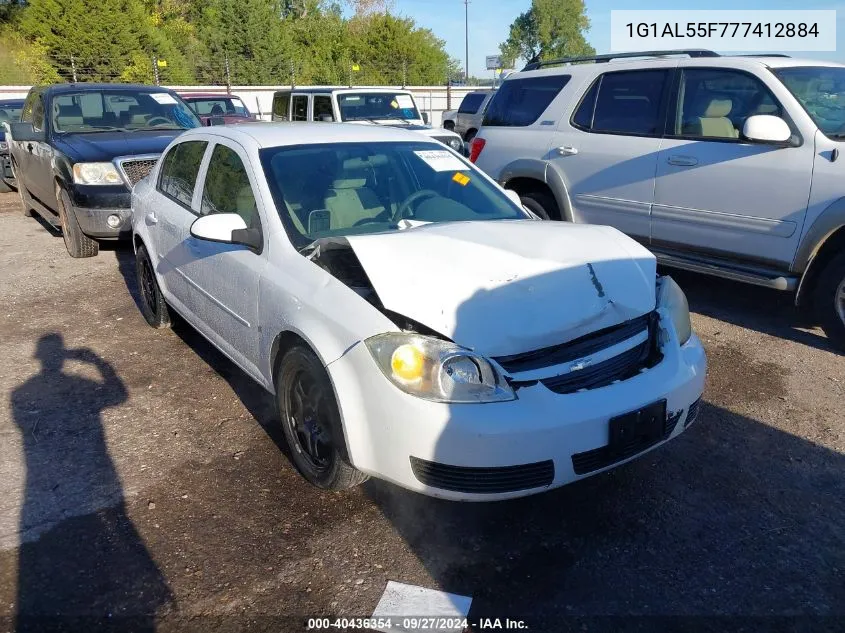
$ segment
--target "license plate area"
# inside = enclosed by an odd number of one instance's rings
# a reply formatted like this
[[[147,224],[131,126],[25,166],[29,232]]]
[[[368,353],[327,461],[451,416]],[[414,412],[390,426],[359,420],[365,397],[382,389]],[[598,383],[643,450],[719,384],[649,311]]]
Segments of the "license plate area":
[[[611,418],[609,426],[609,437],[608,448],[612,454],[626,454],[633,447],[650,445],[662,439],[666,418],[667,403],[664,399],[637,410]]]

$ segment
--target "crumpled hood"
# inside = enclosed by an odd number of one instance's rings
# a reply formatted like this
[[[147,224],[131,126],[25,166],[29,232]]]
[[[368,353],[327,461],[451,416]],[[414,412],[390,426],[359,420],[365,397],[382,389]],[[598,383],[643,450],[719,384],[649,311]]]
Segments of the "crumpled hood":
[[[132,132],[115,131],[111,132],[85,133],[73,133],[57,135],[56,144],[58,148],[75,162],[86,162],[109,161],[118,156],[150,154],[160,154],[174,138],[185,130],[157,130],[144,131],[140,130]]]
[[[388,233],[346,237],[362,265],[385,308],[415,320],[460,344],[490,356],[510,355],[558,344],[650,312],[655,306],[656,260],[645,248],[611,227],[524,220],[434,224]]]

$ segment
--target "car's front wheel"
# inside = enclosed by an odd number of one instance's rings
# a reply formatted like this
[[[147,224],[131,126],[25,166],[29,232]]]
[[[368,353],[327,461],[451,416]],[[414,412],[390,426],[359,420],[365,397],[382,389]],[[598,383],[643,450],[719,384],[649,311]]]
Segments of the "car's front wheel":
[[[100,243],[84,234],[73,211],[69,196],[66,191],[57,185],[56,190],[57,203],[64,242],[67,250],[72,258],[83,258],[97,256]]]
[[[333,431],[341,429],[340,415],[328,374],[317,356],[305,346],[295,344],[282,358],[276,380],[276,390],[281,424],[295,467],[309,483],[323,489],[341,490],[353,487],[366,480],[367,476],[356,469],[345,460],[340,449],[344,440],[342,436],[338,437]]]
[[[822,327],[832,343],[840,349],[845,349],[845,251],[833,258],[822,271],[815,288],[814,305]]]
[[[158,329],[170,326],[171,320],[169,310],[156,278],[153,265],[145,246],[141,243],[136,252],[136,277],[138,290],[140,297],[139,305],[144,318],[151,327]]]

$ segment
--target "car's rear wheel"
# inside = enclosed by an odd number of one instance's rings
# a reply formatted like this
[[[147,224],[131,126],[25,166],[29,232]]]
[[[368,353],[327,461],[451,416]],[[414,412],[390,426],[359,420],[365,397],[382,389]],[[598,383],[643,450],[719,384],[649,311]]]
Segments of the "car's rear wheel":
[[[547,220],[558,220],[562,218],[556,201],[552,195],[541,191],[530,191],[520,195],[520,199],[523,205],[531,211],[540,217]]]
[[[477,130],[472,129],[468,131],[465,135],[464,140],[467,143],[471,143],[477,134]]]
[[[276,390],[282,430],[291,452],[291,458],[296,468],[308,482],[320,488],[331,490],[341,490],[353,487],[366,480],[367,476],[356,469],[346,461],[341,450],[344,439],[339,431],[341,427],[339,410],[328,374],[317,356],[305,346],[295,344],[282,358],[277,375]]]
[[[822,327],[832,343],[840,349],[845,349],[845,253],[840,253],[828,262],[822,271],[815,288],[814,305]]]
[[[152,262],[146,249],[142,243],[136,251],[136,275],[138,290],[140,297],[139,303],[142,314],[149,325],[154,328],[159,329],[170,326],[171,320],[168,306],[160,289],[154,270]]]
[[[83,233],[74,213],[71,209],[71,204],[67,192],[57,185],[56,190],[57,203],[61,224],[63,237],[66,248],[72,258],[83,258],[97,256],[99,249],[99,243]]]

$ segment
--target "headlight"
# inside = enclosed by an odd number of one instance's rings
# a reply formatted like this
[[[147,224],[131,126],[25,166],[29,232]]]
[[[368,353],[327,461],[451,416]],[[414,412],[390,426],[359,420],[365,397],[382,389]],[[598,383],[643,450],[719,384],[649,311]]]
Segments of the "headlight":
[[[398,388],[407,393],[430,401],[456,403],[481,403],[514,400],[516,396],[508,384],[490,362],[480,355],[449,342],[431,337],[405,333],[387,333],[368,338],[365,343],[380,369]]]
[[[449,139],[448,143],[451,148],[457,152],[461,152],[463,148],[463,141],[458,137],[454,137]]]
[[[73,179],[75,184],[92,185],[109,185],[122,184],[123,180],[114,165],[108,162],[99,162],[97,163],[78,163],[73,166]]]
[[[664,308],[670,314],[681,345],[688,341],[692,333],[688,302],[684,293],[675,281],[669,276],[663,276],[658,281],[658,308]]]

